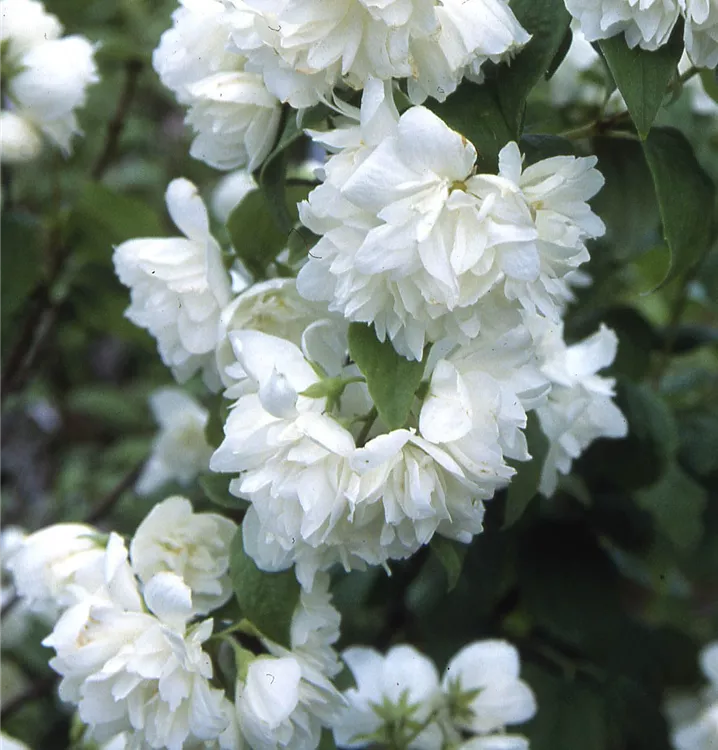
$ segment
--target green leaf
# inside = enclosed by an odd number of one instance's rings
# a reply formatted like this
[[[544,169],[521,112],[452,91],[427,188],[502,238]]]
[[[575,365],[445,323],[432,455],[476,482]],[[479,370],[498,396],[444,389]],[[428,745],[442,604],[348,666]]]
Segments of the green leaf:
[[[619,574],[596,540],[592,531],[579,523],[562,523],[556,519],[536,525],[522,534],[518,554],[520,599],[526,610],[532,617],[535,625],[574,647],[587,649],[601,646],[607,638],[620,633],[623,623],[623,614],[619,591]]]
[[[389,340],[379,342],[373,329],[366,325],[358,323],[352,323],[349,328],[349,347],[350,355],[365,377],[370,395],[384,424],[391,430],[404,427],[424,372],[425,362],[410,361],[397,353]]]
[[[626,380],[619,380],[617,391],[616,402],[629,423],[629,435],[621,440],[607,440],[596,446],[596,451],[590,451],[586,460],[588,470],[599,470],[604,466],[607,480],[629,489],[638,489],[655,483],[671,463],[676,454],[678,445],[678,431],[673,415],[663,400],[646,385],[638,385]]]
[[[300,597],[300,588],[292,569],[276,573],[261,571],[245,551],[243,541],[243,530],[240,526],[232,542],[230,550],[230,573],[233,589],[243,615],[264,635],[282,646],[291,648],[290,635],[292,617]]]
[[[234,249],[249,271],[258,279],[265,278],[267,267],[287,245],[292,228],[298,217],[297,203],[307,197],[310,187],[302,185],[286,187],[285,208],[291,226],[286,230],[280,227],[276,217],[276,206],[273,207],[265,191],[254,190],[247,194],[240,203],[232,212],[227,222],[227,227]]]
[[[680,275],[692,269],[710,248],[714,217],[715,186],[699,164],[690,144],[679,131],[671,128],[661,128],[652,130],[644,145],[644,152],[652,176],[661,216],[664,236],[671,252],[671,263],[666,280]]]
[[[676,71],[677,65],[683,51],[682,32],[681,25],[677,25],[667,43],[655,51],[649,51],[636,47],[630,50],[623,34],[599,41],[599,44],[612,75],[626,103],[628,110],[640,136],[645,139],[649,132],[660,108],[670,82]]]
[[[336,750],[337,747],[334,738],[332,731],[324,727],[321,732],[320,743],[319,741],[318,750]]]
[[[707,491],[674,463],[673,463],[657,483],[636,493],[635,498],[639,506],[651,514],[658,529],[667,538],[680,550],[687,551],[696,546],[702,534],[702,517],[707,501]]]
[[[3,248],[0,257],[0,294],[3,350],[17,334],[15,315],[20,311],[41,279],[43,269],[41,259],[42,227],[31,217],[23,214],[3,212],[1,232]]]
[[[525,674],[536,695],[537,703],[541,708],[530,723],[522,728],[522,733],[528,736],[532,750],[606,750],[609,746],[607,739],[606,715],[603,698],[600,692],[582,680],[561,677],[530,665]]]
[[[531,134],[524,134],[520,140],[520,146],[521,152],[524,156],[524,165],[528,166],[541,160],[557,156],[568,155],[575,156],[576,152],[573,143],[569,140],[557,135]]]
[[[466,546],[445,537],[435,535],[430,542],[430,547],[432,552],[438,559],[446,572],[448,583],[449,592],[455,588],[460,578],[467,549]]]
[[[236,497],[229,492],[229,484],[231,480],[226,476],[210,472],[200,475],[198,482],[206,497],[212,502],[218,506],[232,510],[245,510],[248,506],[248,502]]]
[[[92,236],[95,243],[95,259],[106,260],[111,257],[114,245],[133,238],[167,236],[168,232],[159,216],[142,200],[110,189],[101,184],[93,183],[86,186],[75,205],[70,222],[71,231]]]
[[[591,202],[592,209],[599,215],[606,225],[606,234],[597,242],[619,262],[633,258],[655,247],[660,241],[660,216],[651,174],[640,142],[607,138],[596,138],[593,142],[598,162],[597,166],[605,180],[605,184]]]
[[[538,418],[534,411],[528,414],[527,426],[525,432],[529,452],[532,458],[527,462],[516,462],[515,467],[517,471],[508,487],[504,523],[504,528],[508,528],[518,521],[527,508],[530,502],[537,493],[545,460],[548,453],[549,445],[548,441],[541,429]]]
[[[500,66],[496,88],[500,105],[509,127],[518,134],[521,129],[526,101],[530,92],[539,81],[548,73],[569,29],[570,15],[566,9],[564,0],[512,0],[511,8],[521,24],[532,36],[531,40],[509,63]]]

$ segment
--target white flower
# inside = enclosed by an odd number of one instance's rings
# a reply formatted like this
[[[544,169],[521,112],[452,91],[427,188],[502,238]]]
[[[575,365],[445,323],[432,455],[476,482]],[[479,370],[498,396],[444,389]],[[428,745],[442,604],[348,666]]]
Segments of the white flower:
[[[160,426],[160,431],[154,441],[152,453],[139,478],[136,487],[138,494],[150,495],[171,480],[186,486],[201,472],[207,469],[212,450],[205,437],[205,430],[209,417],[208,411],[184,391],[177,388],[163,388],[154,392],[150,397],[150,408],[156,421]]]
[[[318,318],[326,316],[326,308],[306,300],[298,294],[295,279],[277,278],[254,284],[243,291],[223,310],[220,320],[219,341],[216,352],[218,372],[223,383],[229,390],[224,394],[228,397],[232,397],[233,391],[230,387],[245,376],[232,350],[229,333],[246,329],[260,331],[289,341],[299,346],[305,329]]]
[[[356,687],[349,689],[343,693],[348,705],[339,715],[332,727],[337,745],[341,747],[365,747],[373,743],[366,736],[381,730],[383,722],[373,706],[381,706],[387,702],[398,706],[403,700],[408,707],[417,707],[411,714],[411,719],[420,722],[426,721],[433,710],[441,704],[442,698],[438,672],[432,661],[410,646],[402,645],[391,648],[384,657],[372,648],[352,647],[343,652],[342,656],[354,676]],[[432,723],[407,745],[418,750],[438,750],[442,745],[442,735],[437,725]]]
[[[519,655],[515,648],[505,641],[487,640],[473,643],[460,650],[450,661],[445,670],[442,685],[450,700],[450,711],[451,701],[461,694],[476,691],[476,695],[468,703],[462,702],[462,710],[452,714],[452,720],[457,727],[478,734],[488,734],[503,730],[506,725],[523,723],[532,718],[536,711],[536,702],[530,687],[519,678],[520,666]]]
[[[654,50],[666,43],[679,16],[678,0],[566,0],[566,6],[572,16],[578,20],[581,30],[589,41],[609,38],[625,31],[627,44],[632,48],[637,45],[648,50]]]
[[[714,68],[718,65],[718,4],[713,0],[679,0],[685,19],[684,39],[687,53],[697,67]]]
[[[421,359],[425,342],[448,336],[465,344],[480,331],[482,305],[477,304],[492,288],[502,285],[506,296],[527,309],[557,318],[570,293],[564,277],[589,258],[584,239],[603,233],[603,226],[585,202],[602,185],[602,177],[593,167],[595,160],[560,157],[537,163],[523,171],[517,144],[508,144],[500,154],[500,175],[474,174],[475,148],[427,109],[415,106],[404,113],[390,135],[385,135],[376,148],[350,151],[362,159],[350,175],[345,171],[341,154],[329,160],[326,184],[312,192],[300,209],[301,220],[312,230],[323,235],[297,278],[299,292],[310,299],[329,301],[329,306],[349,319],[373,324],[381,341],[389,336],[398,352],[410,358]],[[341,160],[338,174],[332,169],[334,160]]]
[[[182,578],[191,591],[194,612],[203,614],[219,607],[230,598],[232,591],[229,576],[229,547],[237,528],[231,520],[214,513],[194,513],[190,502],[183,497],[175,496],[166,499],[155,506],[140,524],[131,542],[130,551],[133,569],[142,582],[148,583],[158,572],[174,572]]]
[[[225,5],[218,0],[180,0],[180,7],[172,14],[173,26],[162,34],[158,47],[153,52],[153,66],[164,85],[175,93],[179,102],[187,104],[193,100],[187,89],[190,85],[216,73],[231,71],[240,67],[242,58],[227,50],[230,27]]]
[[[420,101],[430,95],[442,100],[454,90],[466,72],[478,73],[481,63],[488,59],[498,59],[526,42],[528,38],[504,0],[427,0],[339,0],[329,3],[313,0],[299,4],[294,0],[249,0],[233,5],[256,10],[251,24],[244,13],[231,36],[237,52],[247,56],[249,68],[261,72],[268,87],[278,98],[299,109],[329,98],[334,87],[342,84],[361,90],[370,78],[382,79],[409,78],[412,91]]]
[[[190,589],[173,573],[159,573],[145,586],[144,599],[149,613],[143,609],[140,602],[117,597],[107,601],[88,599],[67,610],[43,644],[54,648],[58,655],[49,663],[62,677],[59,693],[63,700],[77,704],[80,719],[90,726],[93,737],[99,741],[108,740],[123,731],[129,732],[135,746],[181,750],[187,742],[216,739],[229,723],[228,703],[222,691],[210,687],[213,665],[201,645],[212,633],[212,620],[207,620],[188,628],[186,623],[193,613]]]
[[[219,72],[192,84],[188,88],[191,104],[185,121],[197,133],[190,150],[191,155],[218,169],[231,169],[244,166],[251,171],[257,168],[267,156],[275,142],[281,116],[280,102],[268,92],[260,76],[253,72]]]
[[[59,38],[62,34],[63,28],[57,17],[47,12],[42,2],[35,0],[1,0],[0,5],[0,39],[3,45],[3,55],[5,60],[14,65],[19,64],[24,54],[38,44]]]
[[[229,278],[223,266],[220,247],[210,233],[206,209],[194,185],[185,179],[176,179],[170,183],[166,195],[168,210],[175,224],[187,236],[162,239],[145,238],[126,241],[115,249],[114,258],[115,270],[121,282],[131,289],[131,304],[125,315],[134,323],[148,330],[157,340],[161,358],[181,383],[198,370],[202,368],[206,384],[217,387],[217,378],[213,352],[217,342],[217,326],[221,310],[230,300]]]
[[[257,187],[257,182],[248,170],[238,170],[224,176],[217,184],[213,191],[211,201],[211,208],[215,217],[223,223],[226,223],[234,208],[240,204],[244,197]]]
[[[329,590],[330,580],[328,574],[317,574],[311,591],[301,588],[300,599],[292,618],[290,630],[290,640],[293,654],[307,665],[325,675],[332,677],[342,670],[334,647],[340,635],[340,614],[332,605]]]
[[[77,523],[63,523],[47,527],[27,536],[19,547],[10,555],[5,564],[12,575],[18,595],[25,600],[27,607],[34,612],[53,615],[97,591],[103,583],[103,563],[105,556],[105,542],[101,534],[93,527]]]
[[[503,0],[445,0],[434,9],[440,26],[439,34],[421,38],[413,42],[411,47],[416,69],[409,81],[409,93],[414,103],[421,103],[427,95],[441,101],[454,91],[465,75],[479,83],[483,77],[481,67],[486,60],[497,62],[514,53],[529,41],[530,36],[520,25],[507,2]]]
[[[468,346],[454,347],[434,365],[428,391],[420,411],[419,426],[422,436],[446,450],[476,486],[476,494],[484,499],[492,497],[496,489],[506,485],[514,472],[505,459],[528,460],[529,456],[522,430],[526,425],[526,409],[535,406],[549,390],[547,378],[539,372],[532,338],[515,311],[503,309],[498,304],[495,313],[501,316],[501,326],[488,326]],[[460,528],[459,517],[453,511],[450,529]],[[512,327],[512,317],[517,318],[519,324]],[[449,530],[441,528],[442,534]]]
[[[675,750],[713,750],[718,744],[718,642],[713,642],[705,647],[700,654],[700,666],[709,683],[698,695],[670,701],[666,708],[672,725],[671,741]]]
[[[610,365],[615,358],[618,342],[614,332],[603,326],[592,336],[577,344],[567,347],[562,338],[562,325],[544,327],[539,340],[543,360],[542,371],[552,383],[552,390],[546,403],[538,407],[537,412],[542,430],[549,440],[549,450],[542,473],[540,491],[548,497],[555,492],[559,474],[569,474],[573,462],[591,442],[600,437],[620,438],[627,434],[627,422],[619,409],[613,402],[614,380],[596,375],[598,371]]]
[[[20,643],[26,635],[31,625],[33,613],[29,606],[27,599],[19,598],[12,577],[8,562],[22,547],[26,538],[24,531],[18,527],[12,526],[5,526],[0,533],[0,572],[2,586],[0,590],[0,602],[3,611],[2,626],[2,639],[4,647],[12,648]],[[49,608],[50,611],[40,613],[44,620],[51,621],[55,612],[54,602]]]
[[[0,745],[3,750],[30,750],[30,748],[24,743],[2,732],[0,735]]]
[[[27,119],[13,111],[3,110],[0,114],[0,161],[11,164],[20,163],[33,160],[39,155],[42,149],[42,140],[39,132]]]
[[[73,135],[81,132],[74,111],[85,104],[87,86],[99,80],[94,59],[94,46],[82,36],[70,36],[38,44],[30,48],[22,57],[19,63],[20,70],[7,84],[7,95],[15,111],[26,120],[39,129],[67,154],[71,150],[70,145]]]

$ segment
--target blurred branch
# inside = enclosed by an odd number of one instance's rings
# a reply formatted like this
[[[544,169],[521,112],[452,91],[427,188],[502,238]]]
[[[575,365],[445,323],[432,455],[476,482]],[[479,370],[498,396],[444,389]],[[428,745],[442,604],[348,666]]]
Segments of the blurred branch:
[[[116,156],[121,135],[125,125],[126,118],[135,95],[139,78],[143,68],[142,61],[135,59],[127,62],[125,66],[125,82],[113,118],[109,121],[103,149],[91,170],[91,177],[93,181],[100,181]]]
[[[37,680],[20,693],[3,705],[0,711],[0,719],[3,723],[12,715],[22,708],[27,703],[46,697],[53,691],[57,678],[56,674],[51,674]]]
[[[138,478],[145,463],[144,459],[133,467],[119,482],[98,504],[87,516],[83,522],[91,524],[96,523],[108,514],[120,499],[124,493],[132,487]]]

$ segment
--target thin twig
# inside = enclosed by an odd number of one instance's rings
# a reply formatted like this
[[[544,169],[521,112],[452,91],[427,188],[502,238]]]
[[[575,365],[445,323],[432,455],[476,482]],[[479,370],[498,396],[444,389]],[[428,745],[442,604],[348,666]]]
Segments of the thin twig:
[[[107,125],[107,131],[103,150],[98,157],[91,171],[91,177],[93,181],[100,181],[113,161],[116,155],[120,138],[125,125],[128,112],[135,95],[140,74],[143,68],[143,62],[136,59],[127,61],[125,68],[125,80],[123,89],[120,96],[114,116]]]
[[[0,712],[0,720],[4,722],[12,715],[22,708],[27,703],[46,697],[53,691],[57,678],[56,674],[49,674],[33,683],[20,693],[3,705]]]
[[[131,469],[120,481],[92,510],[85,519],[86,523],[94,524],[106,516],[120,499],[125,492],[133,486],[140,474],[145,462],[145,459]]]
[[[18,603],[20,599],[19,595],[15,591],[11,596],[2,606],[0,613],[0,619],[4,618],[8,616]]]

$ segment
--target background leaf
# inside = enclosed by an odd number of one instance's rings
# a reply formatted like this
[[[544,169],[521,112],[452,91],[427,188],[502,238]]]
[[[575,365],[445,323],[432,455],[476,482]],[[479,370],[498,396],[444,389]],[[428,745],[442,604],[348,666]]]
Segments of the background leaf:
[[[230,574],[234,592],[244,617],[251,621],[260,632],[280,645],[291,648],[290,635],[292,617],[300,597],[300,588],[292,569],[275,573],[266,572],[259,569],[251,558],[245,552],[243,541],[243,530],[240,526],[232,542],[230,552]]]
[[[630,50],[623,34],[599,41],[599,44],[610,70],[623,97],[632,119],[641,137],[646,138],[660,108],[667,91],[667,87],[676,71],[677,65],[683,51],[682,32],[682,24],[678,24],[674,30],[668,42],[655,51],[649,51],[636,47]]]
[[[663,225],[663,233],[671,252],[671,263],[667,279],[678,276],[690,270],[709,250],[714,221],[715,187],[696,159],[691,145],[680,132],[672,128],[660,128],[652,131],[644,144],[646,159],[652,175]]]
[[[410,361],[397,353],[389,340],[380,343],[373,329],[361,323],[352,323],[349,328],[349,347],[350,355],[366,379],[367,387],[381,419],[390,430],[405,427],[416,391],[423,376],[425,362]]]

